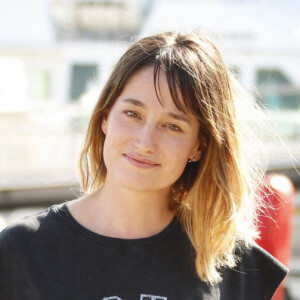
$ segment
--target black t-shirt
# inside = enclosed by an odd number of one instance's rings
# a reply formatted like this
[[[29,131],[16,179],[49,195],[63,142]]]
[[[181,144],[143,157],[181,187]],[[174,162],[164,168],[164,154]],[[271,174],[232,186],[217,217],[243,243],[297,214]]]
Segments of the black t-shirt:
[[[121,239],[102,236],[92,232],[77,223],[65,204],[54,206],[34,216],[28,217],[6,228],[0,235],[0,299],[11,300],[63,300],[197,300],[213,300],[270,299],[287,272],[285,268],[266,252],[256,245],[248,249],[244,249],[240,254],[242,258],[239,264],[233,269],[223,269],[223,280],[220,284],[210,287],[199,279],[196,274],[194,264],[194,252],[189,241],[183,231],[177,218],[173,219],[171,223],[161,232],[151,237],[138,239]]]

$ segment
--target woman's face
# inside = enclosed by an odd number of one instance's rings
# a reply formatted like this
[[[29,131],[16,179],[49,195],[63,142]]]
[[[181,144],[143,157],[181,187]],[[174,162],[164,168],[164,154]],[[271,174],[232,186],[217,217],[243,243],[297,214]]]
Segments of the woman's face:
[[[105,117],[102,123],[102,130],[106,135],[103,154],[107,172],[106,181],[133,190],[148,192],[170,189],[171,185],[180,177],[189,159],[199,160],[201,155],[199,148],[198,135],[199,125],[194,116],[185,114],[177,109],[170,94],[165,73],[164,71],[160,71],[159,78],[160,95],[162,106],[158,101],[153,82],[153,67],[149,66],[142,69],[133,75],[126,85],[121,95],[117,98],[115,103]]]

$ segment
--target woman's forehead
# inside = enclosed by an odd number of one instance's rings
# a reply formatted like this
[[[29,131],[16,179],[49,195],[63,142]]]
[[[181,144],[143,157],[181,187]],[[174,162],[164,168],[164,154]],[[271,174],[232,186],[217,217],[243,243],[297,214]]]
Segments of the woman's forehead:
[[[178,77],[174,69],[174,72],[166,71],[164,67],[161,67],[157,69],[155,68],[154,64],[150,65],[147,65],[135,71],[129,78],[122,92],[134,87],[138,89],[141,94],[146,93],[145,87],[146,85],[155,91],[155,97],[162,107],[166,106],[167,100],[171,99],[172,101],[167,102],[174,104],[175,108],[181,112],[187,114],[195,115],[189,110],[183,98],[178,81]]]

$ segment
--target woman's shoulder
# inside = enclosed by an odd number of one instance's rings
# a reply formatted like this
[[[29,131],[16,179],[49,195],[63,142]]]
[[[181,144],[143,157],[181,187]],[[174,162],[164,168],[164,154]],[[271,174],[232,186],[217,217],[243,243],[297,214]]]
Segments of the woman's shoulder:
[[[269,253],[257,244],[253,242],[247,247],[244,245],[238,248],[237,252],[237,256],[241,258],[238,266],[251,270],[255,270],[259,269],[260,272],[267,273],[263,275],[268,275],[272,269],[274,276],[278,275],[279,276],[285,276],[289,270],[281,263]]]
[[[247,295],[248,299],[260,299],[261,295],[265,295],[263,299],[271,299],[277,288],[287,275],[288,271],[286,267],[270,254],[258,245],[256,243],[246,246],[244,244],[238,247],[236,251],[236,255],[238,259],[238,264],[232,269],[227,269],[224,273],[224,279],[221,287],[226,290],[232,288],[238,282],[241,289],[242,289],[241,294]]]
[[[49,233],[55,229],[55,225],[57,220],[57,212],[64,206],[61,204],[59,205],[54,205],[40,212],[33,215],[28,216],[17,221],[9,225],[1,231],[0,236],[0,248],[6,247],[10,247],[14,244],[19,243],[27,243],[30,238],[39,238],[42,234]]]

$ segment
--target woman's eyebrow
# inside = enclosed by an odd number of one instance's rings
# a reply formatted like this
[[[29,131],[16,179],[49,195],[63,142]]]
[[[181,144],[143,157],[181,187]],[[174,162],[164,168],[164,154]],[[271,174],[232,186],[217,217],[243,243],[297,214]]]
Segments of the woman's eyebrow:
[[[146,106],[142,101],[131,98],[127,98],[122,101],[123,102],[130,103],[137,106],[144,108],[146,108]]]
[[[181,121],[185,122],[190,125],[191,123],[189,119],[186,115],[182,113],[177,113],[169,112],[165,114],[169,117],[175,119],[179,121]],[[141,107],[145,109],[147,108],[146,104],[139,100],[131,98],[127,98],[122,101],[124,103],[130,103],[137,106]]]
[[[183,121],[189,124],[190,125],[191,123],[188,117],[184,114],[178,114],[170,112],[166,114],[168,115],[167,116],[171,118],[175,119],[179,121]]]

